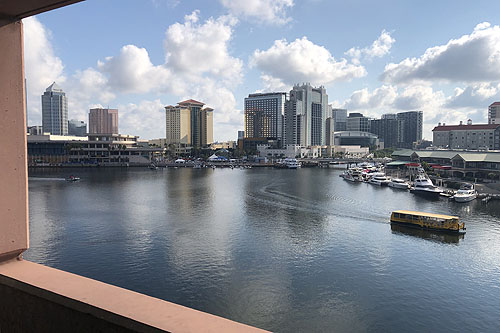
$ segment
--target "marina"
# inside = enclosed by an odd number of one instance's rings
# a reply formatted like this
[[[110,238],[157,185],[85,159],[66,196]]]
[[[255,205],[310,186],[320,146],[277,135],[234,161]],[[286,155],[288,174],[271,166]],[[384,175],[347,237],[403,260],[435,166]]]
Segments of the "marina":
[[[341,331],[406,331],[414,322],[415,310],[427,318],[414,330],[423,331],[494,331],[498,328],[500,257],[500,206],[495,200],[484,205],[480,199],[465,204],[446,199],[432,200],[397,189],[347,181],[338,176],[344,171],[331,168],[303,168],[288,170],[269,168],[235,169],[225,168],[164,168],[154,171],[144,168],[31,169],[29,188],[31,247],[24,256],[30,260],[252,325],[279,332],[300,331],[331,331],[332,326]],[[398,210],[436,213],[458,217],[467,228],[467,234],[461,234],[416,228],[390,222],[391,213]],[[80,176],[80,182],[56,181],[72,174]]]

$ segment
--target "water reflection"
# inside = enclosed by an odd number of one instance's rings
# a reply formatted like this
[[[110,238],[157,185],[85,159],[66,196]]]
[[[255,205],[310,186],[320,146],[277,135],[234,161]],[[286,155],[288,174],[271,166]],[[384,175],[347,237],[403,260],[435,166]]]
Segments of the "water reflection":
[[[401,234],[405,235],[442,243],[453,244],[458,244],[460,240],[464,239],[464,233],[456,234],[422,229],[418,228],[414,228],[397,224],[391,223],[391,231],[395,234]]]

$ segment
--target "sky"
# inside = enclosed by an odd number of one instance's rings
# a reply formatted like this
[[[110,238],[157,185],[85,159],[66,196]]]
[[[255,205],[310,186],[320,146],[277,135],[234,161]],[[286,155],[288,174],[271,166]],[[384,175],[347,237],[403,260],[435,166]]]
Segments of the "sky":
[[[309,83],[315,86],[325,85],[331,106],[375,117],[388,113],[416,110],[424,111],[424,138],[432,139],[432,129],[439,122],[453,125],[471,118],[474,123],[487,123],[487,106],[500,98],[500,1],[477,1],[323,0],[89,0],[24,19],[25,64],[29,125],[41,125],[41,95],[54,80],[65,91],[68,98],[69,119],[88,120],[88,109],[94,107],[119,108],[119,133],[137,135],[144,139],[165,137],[164,107],[191,98],[203,102],[214,109],[214,140],[219,141],[236,140],[238,130],[244,130],[243,102],[245,97],[254,92],[289,91],[294,84]]]

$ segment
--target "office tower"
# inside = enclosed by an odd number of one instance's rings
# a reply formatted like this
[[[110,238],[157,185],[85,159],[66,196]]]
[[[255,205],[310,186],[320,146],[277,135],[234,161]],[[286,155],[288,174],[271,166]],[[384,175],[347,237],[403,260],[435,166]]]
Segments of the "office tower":
[[[166,144],[177,144],[190,145],[197,148],[205,147],[213,143],[213,108],[205,107],[203,103],[190,99],[185,101],[179,102],[177,106],[166,106]]]
[[[405,112],[397,113],[397,118],[400,122],[400,140],[399,147],[403,148],[407,148],[411,149],[413,147],[413,143],[421,140],[423,132],[423,111],[409,111]]]
[[[49,86],[41,97],[42,103],[42,123],[43,131],[55,135],[68,135],[68,110],[67,97],[61,88],[54,82],[54,83]]]
[[[238,133],[238,140],[241,139],[243,139],[245,136],[245,131],[239,130]]]
[[[118,109],[113,109],[96,108],[90,109],[89,116],[89,134],[118,134]]]
[[[500,102],[493,102],[488,108],[488,124],[500,124]]]
[[[313,88],[309,83],[301,85],[295,85],[290,92],[290,97],[285,106],[285,140],[286,144],[295,144],[303,146],[321,145],[325,144],[327,135],[325,129],[328,106],[328,96],[324,87]]]
[[[335,131],[347,131],[347,109],[334,109],[336,108],[332,109],[332,116],[334,120],[334,127]]]
[[[87,130],[87,125],[84,121],[74,120],[69,120],[68,123],[68,134],[74,136],[86,136]]]
[[[244,111],[245,117],[245,138],[275,138],[282,143],[284,135],[284,127],[283,125],[284,111],[286,99],[286,93],[282,92],[275,93],[262,93],[250,94],[245,100],[245,107]]]
[[[377,135],[380,141],[384,141],[384,148],[397,147],[400,141],[400,136],[399,136],[401,125],[401,121],[397,120],[397,114],[384,114],[381,119],[372,119],[370,122],[370,132]]]
[[[359,113],[349,113],[349,115],[347,119],[347,131],[353,131],[370,132],[370,118],[363,116],[363,114]]]
[[[334,121],[333,117],[329,117],[326,121],[325,128],[326,134],[326,138],[325,145],[334,145],[334,133],[335,129],[334,125]]]

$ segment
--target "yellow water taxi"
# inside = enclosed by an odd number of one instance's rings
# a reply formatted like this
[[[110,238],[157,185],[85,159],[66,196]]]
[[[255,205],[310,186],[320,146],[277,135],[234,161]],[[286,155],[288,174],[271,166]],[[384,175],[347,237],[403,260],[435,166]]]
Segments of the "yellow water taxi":
[[[408,226],[420,228],[451,232],[464,233],[466,229],[465,227],[465,223],[460,223],[458,216],[453,216],[421,212],[401,210],[392,212],[390,222]]]

